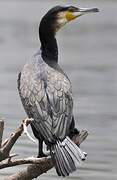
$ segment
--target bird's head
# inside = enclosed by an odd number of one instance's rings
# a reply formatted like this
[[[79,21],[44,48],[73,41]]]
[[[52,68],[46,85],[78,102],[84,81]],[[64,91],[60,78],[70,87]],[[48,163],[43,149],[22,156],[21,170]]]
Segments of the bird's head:
[[[95,13],[100,11],[96,8],[83,8],[71,6],[57,6],[55,7],[54,7],[47,12],[47,13],[43,18],[43,23],[48,23],[48,26],[51,26],[49,27],[55,31],[53,32],[56,32],[63,26],[67,23],[85,14],[91,13]]]

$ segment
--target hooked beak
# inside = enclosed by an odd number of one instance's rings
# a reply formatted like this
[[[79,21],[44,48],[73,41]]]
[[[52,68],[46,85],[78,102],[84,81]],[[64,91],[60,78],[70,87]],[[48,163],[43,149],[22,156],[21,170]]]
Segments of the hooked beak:
[[[94,13],[99,12],[99,9],[97,8],[75,8],[77,9],[73,12],[67,12],[66,17],[67,20],[70,21],[77,18],[78,17],[88,13]]]
[[[99,12],[99,9],[97,8],[79,8],[78,11],[79,13],[80,11],[81,15],[88,13],[94,13]]]

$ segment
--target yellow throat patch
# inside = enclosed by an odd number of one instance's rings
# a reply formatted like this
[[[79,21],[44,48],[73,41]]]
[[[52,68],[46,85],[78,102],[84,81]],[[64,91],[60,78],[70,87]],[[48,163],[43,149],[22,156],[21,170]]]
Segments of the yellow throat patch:
[[[73,20],[78,17],[76,16],[72,13],[73,12],[67,11],[66,14],[66,19],[69,21]]]

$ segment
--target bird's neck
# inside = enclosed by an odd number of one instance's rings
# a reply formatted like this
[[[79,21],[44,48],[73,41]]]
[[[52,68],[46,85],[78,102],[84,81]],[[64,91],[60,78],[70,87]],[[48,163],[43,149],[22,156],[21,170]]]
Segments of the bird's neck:
[[[58,49],[57,42],[56,40],[54,31],[50,28],[44,24],[44,26],[42,23],[39,29],[39,33],[41,44],[42,57],[45,62],[49,64],[49,63],[51,64],[52,62],[57,63],[58,61]]]
[[[41,47],[42,55],[43,60],[48,63],[51,61],[53,61],[57,63],[58,61],[58,52],[57,43],[55,38],[52,38],[48,41],[43,41],[43,43],[41,43]]]

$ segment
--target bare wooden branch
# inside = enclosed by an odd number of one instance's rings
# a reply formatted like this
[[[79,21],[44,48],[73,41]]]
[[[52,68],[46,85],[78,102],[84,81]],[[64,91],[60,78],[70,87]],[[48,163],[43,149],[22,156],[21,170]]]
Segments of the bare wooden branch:
[[[4,127],[4,121],[2,120],[0,120],[0,147],[1,149],[2,140]]]
[[[45,158],[45,160],[39,164],[33,164],[28,166],[28,167],[21,171],[11,176],[10,176],[5,180],[33,180],[31,179],[36,178],[40,175],[47,172],[49,170],[53,167],[52,159],[50,158]]]
[[[24,123],[28,126],[32,121],[32,119],[27,119],[25,120],[23,120],[22,124],[20,126],[15,132],[11,134],[9,138],[6,140],[5,141],[2,146],[0,150],[0,161],[1,161],[8,158],[11,150],[13,146],[16,142],[17,140],[21,135],[23,131],[23,125],[24,121],[26,122]]]
[[[50,157],[48,158],[42,159],[44,158],[39,159],[38,163],[39,164],[34,164],[30,165],[25,169],[11,176],[7,179],[5,180],[33,180],[31,179],[36,178],[40,175],[47,172],[49,170],[53,167],[52,159]],[[82,130],[80,134],[73,137],[73,141],[78,145],[79,145],[87,138],[88,134],[89,133],[85,130]],[[41,161],[41,163],[39,163],[40,159]],[[36,163],[36,161],[34,162]]]
[[[79,145],[78,146],[86,139],[89,134],[87,130],[82,130],[79,135],[77,135],[73,136],[72,140],[76,143],[75,144]]]
[[[27,128],[26,128],[33,120],[34,119],[30,119],[26,118],[28,119],[23,120],[21,124],[17,130],[13,133],[10,136],[10,137],[3,142],[2,141],[3,132],[4,128],[4,121],[2,120],[0,120],[0,169],[11,167],[24,164],[32,164],[28,166],[28,167],[21,171],[7,178],[9,179],[6,180],[32,180],[32,179],[37,177],[42,174],[47,172],[49,170],[54,166],[52,161],[51,157],[37,158],[32,157],[20,159],[11,159],[17,155],[15,154],[10,154],[10,152],[12,148],[16,142],[23,132],[25,132],[30,139],[32,140],[32,138],[27,131]],[[80,134],[79,135],[75,135],[72,139],[77,145],[79,145],[85,140],[88,135],[88,134],[87,130],[82,130]]]
[[[38,158],[32,157],[28,157],[30,158],[25,158],[12,160],[10,159],[11,160],[8,159],[1,162],[0,163],[0,169],[2,169],[15,166],[19,165],[28,164],[36,164],[40,165],[47,161],[49,161],[47,160],[51,158],[49,157]]]

